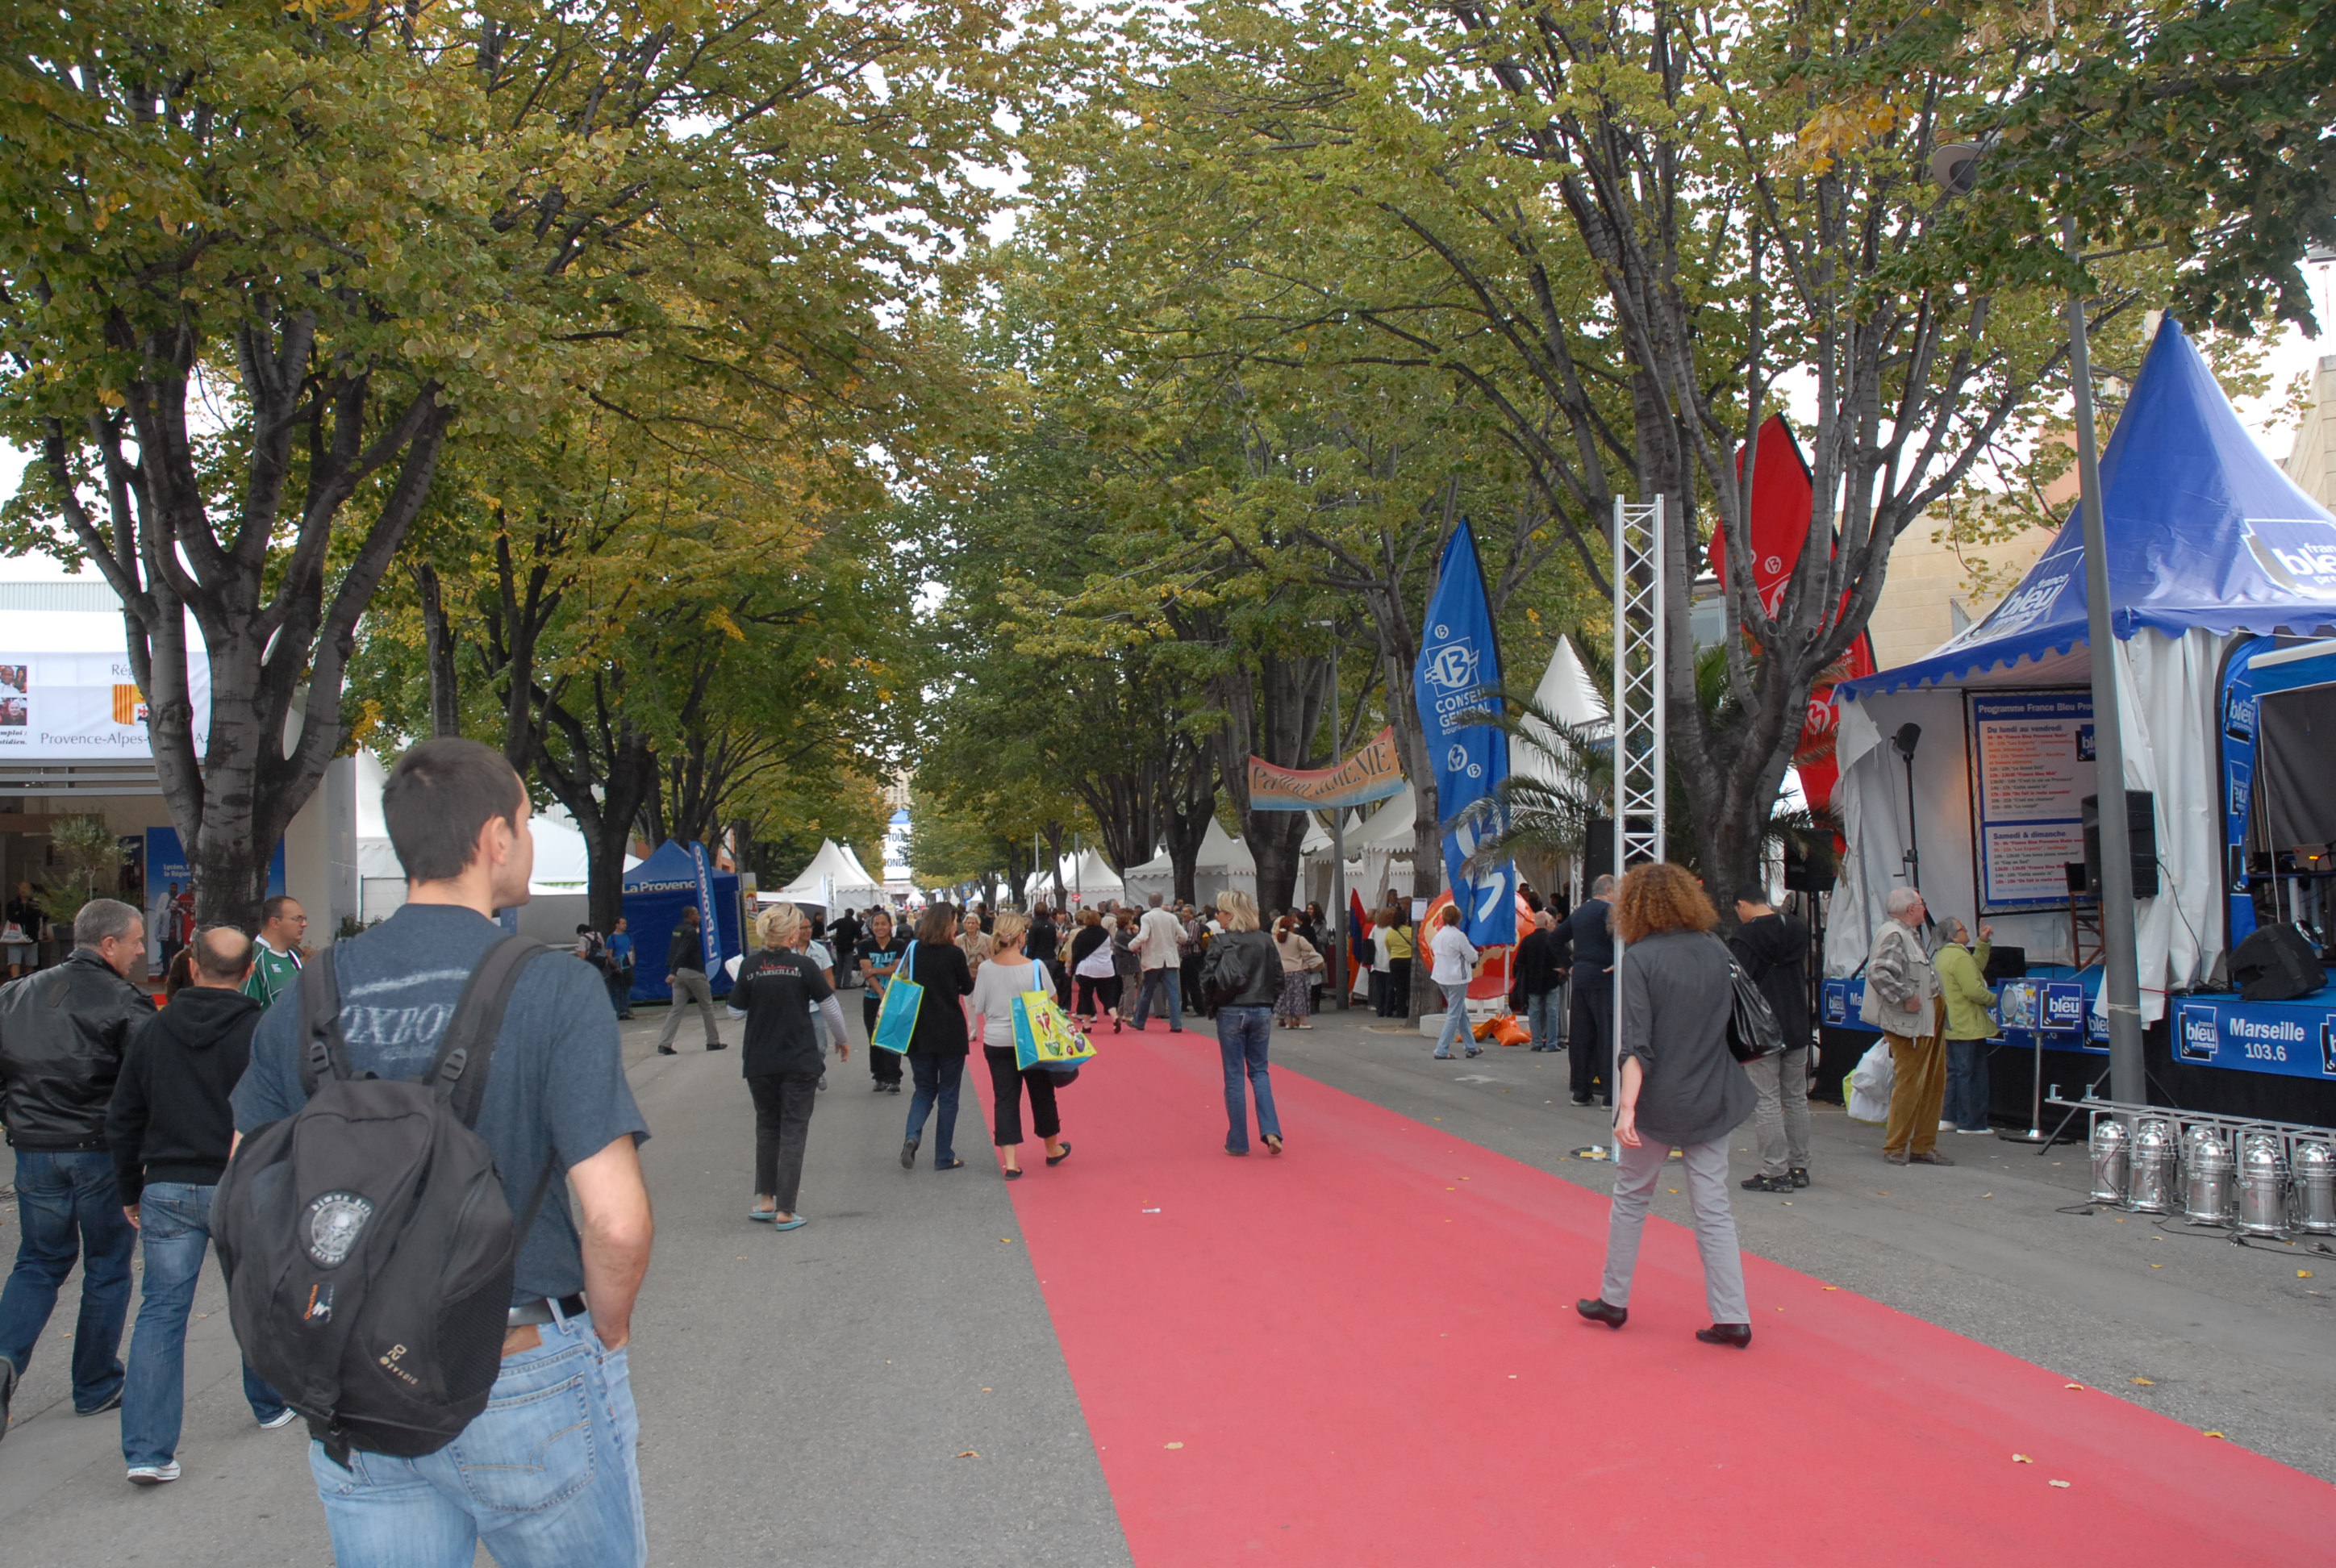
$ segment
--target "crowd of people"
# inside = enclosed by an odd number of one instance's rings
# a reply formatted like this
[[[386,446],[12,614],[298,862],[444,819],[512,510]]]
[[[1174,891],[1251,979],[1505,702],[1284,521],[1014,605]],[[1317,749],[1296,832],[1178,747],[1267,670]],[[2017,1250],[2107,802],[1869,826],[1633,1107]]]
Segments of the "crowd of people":
[[[466,1127],[511,1226],[500,1359],[457,1367],[453,1345],[368,1344],[368,1278],[331,1282],[330,1271],[394,1215],[380,1211],[362,1170],[310,1203],[286,1245],[310,1260],[290,1321],[352,1320],[346,1353],[418,1386],[478,1385],[453,1446],[353,1444],[346,1409],[318,1410],[316,1389],[351,1386],[297,1359],[341,1339],[297,1336],[297,1351],[246,1331],[282,1281],[269,1271],[238,1273],[234,1302],[251,1417],[267,1429],[308,1421],[311,1468],[339,1562],[466,1563],[480,1542],[502,1563],[638,1563],[645,1552],[627,1343],[654,1235],[637,1146],[649,1135],[625,1076],[615,1022],[628,1010],[635,955],[623,924],[557,954],[506,936],[494,913],[524,900],[532,858],[526,790],[498,752],[451,738],[416,745],[390,774],[383,810],[410,892],[391,918],[304,963],[307,915],[292,899],[269,899],[255,936],[224,926],[198,931],[173,962],[160,1010],[141,987],[146,925],[134,907],[100,898],[80,911],[68,959],[0,989],[0,1112],[15,1147],[24,1238],[0,1300],[0,1419],[76,1261],[84,1277],[70,1368],[76,1412],[119,1410],[127,1477],[151,1486],[177,1479],[186,1323],[206,1251],[246,1246],[261,1203],[235,1154],[290,1147],[283,1129],[368,1088],[417,1094]],[[806,1145],[829,1065],[865,1047],[873,1093],[911,1092],[898,1154],[905,1169],[962,1170],[955,1130],[966,1065],[978,1046],[988,1072],[995,1154],[1005,1180],[1023,1179],[1026,1135],[1050,1168],[1072,1159],[1062,1092],[1078,1069],[1018,1051],[1017,1019],[1051,1006],[1091,1029],[1212,1018],[1223,1074],[1226,1155],[1284,1152],[1269,1050],[1277,1029],[1309,1027],[1338,947],[1316,905],[1265,917],[1237,890],[1212,901],[1056,911],[929,904],[904,930],[890,911],[843,911],[825,924],[789,903],[762,912],[721,1010],[745,1023],[738,1058],[755,1125],[747,1221],[790,1232],[811,1222],[799,1207]],[[1746,1346],[1751,1335],[1726,1185],[1728,1132],[1757,1115],[1764,1189],[1807,1183],[1806,929],[1747,889],[1729,947],[1700,885],[1676,866],[1600,879],[1576,910],[1533,909],[1512,977],[1536,1051],[1571,1050],[1575,1103],[1610,1097],[1621,1153],[1601,1293],[1577,1303],[1582,1317],[1620,1329],[1627,1319],[1639,1235],[1669,1149],[1681,1150],[1707,1276],[1712,1343]],[[1422,948],[1406,909],[1391,896],[1357,953],[1379,1011],[1404,1013],[1416,956],[1448,1001],[1438,1056],[1475,1052],[1465,994],[1477,956],[1448,908]],[[1934,1078],[1920,1054],[1961,1038],[1956,1005],[1972,982],[1951,952],[1918,966],[1896,945],[1878,953],[1869,1006],[1887,1009],[1912,1115]],[[673,935],[674,998],[657,1047],[667,1053],[693,1011],[709,1050],[726,1049],[692,909]],[[1731,963],[1753,976],[1777,1016],[1788,1049],[1740,1066],[1727,1047]],[[910,983],[921,998],[900,1048],[871,1048],[891,989]],[[482,1500],[463,1455],[525,1452],[530,1462]],[[127,1366],[120,1359],[136,1246],[144,1248],[143,1291]],[[1621,937],[1619,1072],[1605,1050]],[[863,989],[861,1048],[837,994]],[[1883,943],[1898,945],[1918,911],[1895,905]]]

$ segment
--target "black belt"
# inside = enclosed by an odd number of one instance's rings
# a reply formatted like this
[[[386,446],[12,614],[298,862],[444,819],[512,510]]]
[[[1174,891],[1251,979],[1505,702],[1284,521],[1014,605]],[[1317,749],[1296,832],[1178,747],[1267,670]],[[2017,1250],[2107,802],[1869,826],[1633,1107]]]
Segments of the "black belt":
[[[518,1327],[548,1324],[559,1318],[575,1317],[587,1311],[586,1300],[580,1292],[556,1300],[536,1299],[524,1304],[512,1306],[508,1311],[509,1327]]]

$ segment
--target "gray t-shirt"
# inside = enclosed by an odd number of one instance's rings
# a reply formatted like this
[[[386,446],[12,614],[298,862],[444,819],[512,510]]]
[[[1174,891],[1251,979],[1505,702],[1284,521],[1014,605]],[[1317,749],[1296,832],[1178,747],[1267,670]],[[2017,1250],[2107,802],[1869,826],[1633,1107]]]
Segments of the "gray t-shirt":
[[[500,1031],[476,1129],[492,1151],[515,1221],[522,1213],[549,1161],[558,1170],[516,1263],[514,1302],[570,1295],[584,1289],[579,1242],[569,1211],[564,1173],[627,1134],[644,1142],[647,1131],[624,1076],[615,1020],[600,975],[569,952],[540,954],[522,969]],[[336,962],[342,997],[341,1023],[353,1071],[414,1080],[426,1073],[471,971],[504,932],[497,924],[466,907],[405,904],[376,929],[338,945]],[[296,999],[265,1015],[252,1041],[250,1063],[232,1097],[237,1127],[245,1135],[296,1112],[306,1101],[299,1076],[301,1011]]]

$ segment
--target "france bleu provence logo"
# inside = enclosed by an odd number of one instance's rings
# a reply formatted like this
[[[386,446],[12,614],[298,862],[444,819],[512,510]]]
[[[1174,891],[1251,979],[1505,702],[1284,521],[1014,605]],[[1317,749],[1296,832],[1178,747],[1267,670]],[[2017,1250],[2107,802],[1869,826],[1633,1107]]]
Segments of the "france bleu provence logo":
[[[2336,599],[2336,523],[2325,519],[2247,518],[2244,524],[2247,546],[2265,575],[2291,590],[2313,597]]]

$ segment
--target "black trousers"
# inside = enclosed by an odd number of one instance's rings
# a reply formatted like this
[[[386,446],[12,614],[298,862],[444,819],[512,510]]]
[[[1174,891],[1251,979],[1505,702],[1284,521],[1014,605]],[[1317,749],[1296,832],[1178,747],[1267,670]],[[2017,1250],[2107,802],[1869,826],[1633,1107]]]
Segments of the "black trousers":
[[[809,1125],[817,1101],[818,1073],[757,1075],[746,1078],[756,1112],[755,1187],[756,1194],[775,1194],[777,1211],[793,1213],[796,1205]]]
[[[1412,972],[1413,959],[1406,958],[1389,959],[1386,986],[1384,1016],[1393,1018],[1408,1018],[1411,1010]]]
[[[1573,972],[1568,1035],[1570,1060],[1571,1094],[1577,1098],[1590,1098],[1595,1083],[1600,1098],[1611,1105],[1613,1088],[1610,1079],[1613,1049],[1612,976],[1601,970],[1578,969]]]
[[[1213,1017],[1214,1009],[1209,1007],[1202,994],[1200,981],[1204,961],[1204,954],[1196,953],[1183,956],[1180,960],[1181,990],[1180,995],[1183,1009],[1189,1015]]]
[[[1022,1144],[1021,1098],[1027,1090],[1030,1104],[1032,1131],[1042,1140],[1057,1136],[1060,1127],[1054,1077],[1043,1068],[1020,1071],[1014,1048],[985,1046],[983,1049],[992,1079],[994,1105],[994,1144],[1001,1148]]]
[[[871,989],[863,999],[863,1021],[870,1043],[867,1051],[871,1076],[877,1083],[890,1085],[902,1083],[904,1075],[902,1056],[895,1052],[876,1048],[871,1043],[882,1000]]]
[[[1076,976],[1077,1007],[1072,1010],[1079,1016],[1091,1018],[1117,1010],[1121,998],[1121,981],[1115,974],[1108,979]]]

